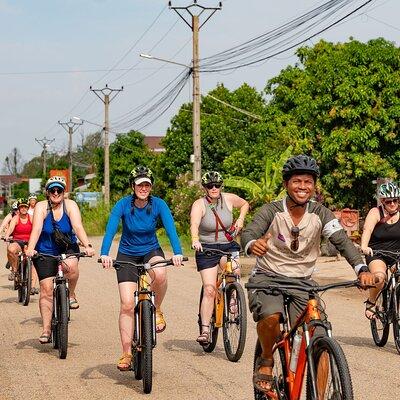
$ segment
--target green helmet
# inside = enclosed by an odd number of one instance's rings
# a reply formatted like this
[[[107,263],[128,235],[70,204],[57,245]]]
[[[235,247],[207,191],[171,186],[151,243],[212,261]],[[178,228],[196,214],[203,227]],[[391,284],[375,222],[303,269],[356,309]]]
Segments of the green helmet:
[[[223,183],[223,179],[220,173],[216,171],[209,171],[205,173],[204,173],[201,180],[203,186],[209,183]]]
[[[17,201],[17,205],[18,209],[22,206],[24,206],[29,208],[28,200],[24,198],[19,198]]]
[[[395,184],[390,182],[388,183],[382,184],[379,188],[379,197],[382,198],[399,198],[400,196],[400,192],[398,186]]]
[[[154,183],[154,179],[152,171],[148,168],[142,165],[138,165],[131,171],[129,177],[129,182],[131,186],[133,183],[138,184],[145,182],[152,184]]]

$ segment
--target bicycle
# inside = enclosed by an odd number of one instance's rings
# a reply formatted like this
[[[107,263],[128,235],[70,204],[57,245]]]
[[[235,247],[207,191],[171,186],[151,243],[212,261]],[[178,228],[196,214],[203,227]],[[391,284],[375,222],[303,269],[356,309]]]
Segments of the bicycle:
[[[385,346],[388,340],[390,324],[393,324],[393,335],[396,349],[400,355],[400,268],[400,252],[396,252],[383,250],[377,250],[372,254],[376,255],[380,255],[391,258],[393,260],[393,264],[387,267],[388,278],[383,288],[379,293],[375,302],[375,310],[373,318],[370,321],[370,326],[373,339],[375,344],[380,347]]]
[[[25,307],[29,304],[30,300],[32,281],[32,260],[25,255],[24,248],[29,242],[3,238],[4,241],[8,243],[13,243],[15,242],[21,245],[22,251],[18,255],[18,262],[17,271],[14,277],[14,290],[18,290],[18,302],[22,303]]]
[[[316,294],[335,288],[361,287],[358,280],[346,282],[312,286],[285,284],[245,284],[246,290],[260,290],[272,295],[283,295],[285,313],[281,327],[281,335],[273,349],[274,361],[273,373],[274,379],[271,390],[265,393],[254,388],[254,399],[259,400],[269,399],[278,400],[299,400],[301,395],[306,370],[307,368],[306,400],[335,399],[350,400],[354,398],[351,378],[349,368],[343,350],[339,344],[332,336],[332,326],[328,320],[321,320],[322,305],[317,301]],[[309,297],[306,307],[291,327],[289,320],[289,302],[292,297],[290,290],[296,290],[307,292]],[[257,366],[257,361],[262,352],[260,342],[257,341],[254,355],[253,372]],[[325,331],[323,335],[313,333],[318,326]]]
[[[89,257],[86,253],[82,252],[76,253],[62,254],[57,256],[41,253],[37,253],[33,258],[48,257],[57,260],[58,266],[57,274],[53,279],[53,308],[51,324],[51,337],[50,341],[53,345],[53,348],[58,350],[60,360],[61,359],[66,359],[68,348],[68,324],[70,320],[69,294],[68,281],[64,274],[63,265],[65,260],[72,257]]]
[[[126,261],[112,260],[114,269],[118,270],[123,267],[133,267],[138,269],[138,286],[134,293],[134,321],[135,321],[131,348],[132,354],[131,369],[136,380],[142,380],[143,388],[144,393],[149,394],[152,390],[152,381],[153,361],[152,352],[156,345],[156,318],[155,293],[151,290],[147,275],[147,270],[157,267],[173,265],[173,258],[149,263],[135,263]],[[183,261],[187,261],[188,257],[183,257]],[[98,263],[102,263],[102,259],[98,259]]]
[[[240,283],[240,276],[233,273],[232,264],[232,253],[216,249],[207,248],[203,253],[211,255],[218,254],[228,257],[222,271],[218,274],[216,284],[217,292],[215,298],[213,313],[209,324],[210,336],[209,343],[201,344],[205,352],[210,353],[215,349],[217,342],[219,328],[222,328],[224,348],[227,357],[229,361],[236,362],[240,359],[243,353],[245,346],[247,327],[247,316],[245,295],[242,287]],[[200,335],[202,332],[202,323],[200,314],[200,310],[203,297],[203,286],[200,295],[198,321]]]

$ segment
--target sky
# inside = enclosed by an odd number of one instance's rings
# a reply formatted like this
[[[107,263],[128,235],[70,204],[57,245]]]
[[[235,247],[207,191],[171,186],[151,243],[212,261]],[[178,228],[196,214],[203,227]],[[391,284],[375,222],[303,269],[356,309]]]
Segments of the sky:
[[[0,83],[3,91],[0,98],[1,122],[0,170],[12,148],[17,147],[22,156],[21,163],[41,154],[42,149],[35,139],[54,139],[50,146],[51,151],[63,152],[67,150],[68,135],[58,123],[77,117],[86,122],[73,134],[73,146],[79,144],[84,136],[95,131],[104,124],[104,105],[89,88],[102,89],[107,83],[110,88],[124,88],[110,103],[111,141],[115,140],[116,125],[132,110],[147,102],[180,73],[184,71],[186,67],[138,57],[141,52],[189,66],[192,57],[191,30],[173,10],[168,9],[166,0],[0,0]],[[224,0],[221,10],[217,11],[200,30],[200,58],[207,57],[248,40],[279,26],[329,0]],[[307,41],[305,45],[311,46],[321,39],[336,42],[345,42],[351,37],[364,42],[379,36],[399,44],[400,27],[399,22],[400,0],[373,0],[359,12],[327,31]],[[283,68],[296,63],[295,48],[263,63],[233,71],[202,74],[200,80],[201,93],[206,94],[220,82],[232,91],[246,82],[261,92],[269,79],[277,75]],[[147,135],[164,135],[171,119],[182,104],[191,101],[190,79],[168,111],[141,132]],[[218,7],[218,1],[198,0],[198,4],[209,7]],[[192,4],[191,0],[172,0],[172,6],[184,6]],[[124,127],[126,131],[140,128],[140,124]],[[365,1],[355,0],[354,4],[359,5]],[[201,19],[208,15],[205,11]]]

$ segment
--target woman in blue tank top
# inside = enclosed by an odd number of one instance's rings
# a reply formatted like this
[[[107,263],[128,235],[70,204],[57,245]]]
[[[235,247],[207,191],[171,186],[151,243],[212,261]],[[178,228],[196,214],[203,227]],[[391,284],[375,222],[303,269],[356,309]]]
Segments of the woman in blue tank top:
[[[64,193],[66,186],[65,178],[54,176],[48,180],[45,187],[47,199],[36,204],[34,211],[33,224],[26,254],[31,257],[37,252],[52,255],[59,255],[65,253],[75,253],[79,252],[76,236],[84,246],[85,252],[90,256],[94,255],[94,251],[89,241],[82,224],[80,211],[76,203],[69,199],[64,199]],[[34,259],[34,264],[38,274],[40,283],[40,295],[39,306],[43,323],[43,330],[39,340],[42,344],[50,342],[53,299],[53,279],[57,272],[57,260],[47,257]],[[69,282],[70,298],[70,308],[75,309],[79,307],[76,297],[75,291],[79,275],[78,264],[78,259],[74,258],[65,259],[66,268],[65,275]],[[54,239],[54,227],[58,228],[64,235],[68,236],[72,245],[67,248],[59,248]]]
[[[112,259],[109,255],[109,251],[120,221],[122,221],[122,233],[117,256],[117,260],[126,261],[137,263],[154,262],[165,258],[156,236],[157,222],[161,219],[170,241],[174,254],[173,259],[175,267],[181,265],[182,259],[182,251],[172,215],[165,201],[160,198],[151,195],[153,180],[153,174],[147,167],[139,166],[132,170],[129,179],[133,194],[123,198],[116,203],[111,212],[101,248],[101,257],[104,269],[112,267]],[[122,268],[117,271],[118,286],[121,302],[119,321],[120,334],[123,353],[116,367],[121,371],[126,371],[130,369],[132,356],[131,351],[134,323],[134,299],[133,294],[137,286],[137,270],[133,268]],[[160,333],[165,330],[166,323],[161,309],[161,305],[167,289],[167,275],[166,268],[161,267],[148,272],[152,279],[151,286],[155,293],[156,319],[156,332]]]

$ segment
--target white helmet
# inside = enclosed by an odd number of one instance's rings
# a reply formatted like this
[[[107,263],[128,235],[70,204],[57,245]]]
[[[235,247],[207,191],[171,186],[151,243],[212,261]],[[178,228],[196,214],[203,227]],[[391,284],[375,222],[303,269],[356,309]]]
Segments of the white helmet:
[[[49,178],[45,186],[45,190],[51,189],[53,187],[59,187],[65,190],[66,186],[66,182],[64,178],[65,177],[58,176],[54,176],[50,178]]]
[[[379,197],[382,198],[399,198],[400,196],[400,192],[398,186],[394,183],[389,182],[389,183],[382,184],[379,188]]]
[[[37,200],[37,196],[35,194],[31,193],[28,198],[28,202],[29,201],[32,199],[33,199]]]

